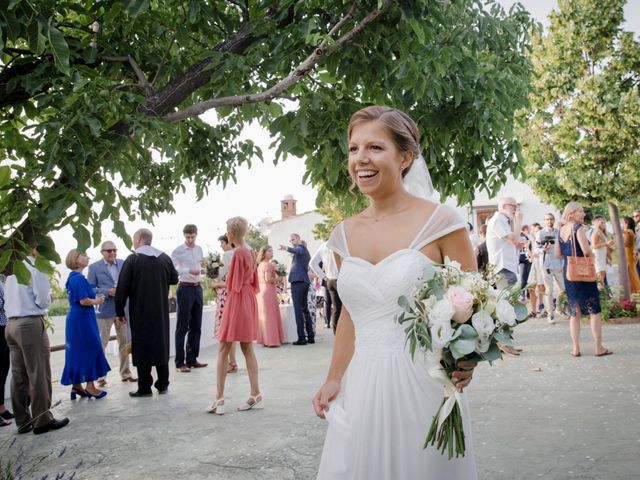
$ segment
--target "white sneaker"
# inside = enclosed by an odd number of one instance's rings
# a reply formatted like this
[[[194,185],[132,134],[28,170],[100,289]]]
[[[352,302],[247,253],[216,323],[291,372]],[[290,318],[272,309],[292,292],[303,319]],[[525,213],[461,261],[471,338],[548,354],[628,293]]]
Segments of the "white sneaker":
[[[552,314],[548,317],[547,322],[548,320],[548,324],[552,325],[556,323],[555,319],[555,315],[553,314]]]

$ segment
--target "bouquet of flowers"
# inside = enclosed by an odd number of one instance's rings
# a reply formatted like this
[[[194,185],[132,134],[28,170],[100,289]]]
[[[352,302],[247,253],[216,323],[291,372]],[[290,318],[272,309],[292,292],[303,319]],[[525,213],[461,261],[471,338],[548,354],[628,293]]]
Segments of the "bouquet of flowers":
[[[462,272],[459,262],[451,261],[447,256],[444,265],[427,265],[413,295],[403,296],[397,301],[404,311],[397,316],[397,321],[405,327],[407,345],[413,359],[419,349],[434,357],[434,365],[428,373],[444,387],[444,397],[436,414],[433,418],[423,448],[435,444],[442,454],[447,450],[449,458],[465,455],[465,446],[462,419],[461,398],[452,375],[454,371],[461,369],[455,366],[458,360],[477,362],[498,360],[502,356],[497,343],[511,345],[513,328],[528,319],[528,310],[519,302],[520,288],[515,287],[499,291],[493,288],[494,279],[491,275],[487,278],[477,272]]]
[[[218,278],[219,274],[220,268],[223,265],[219,254],[210,252],[205,259],[205,273],[206,277],[210,279],[214,279]]]
[[[277,263],[279,264],[276,267],[276,275],[279,277],[285,277],[287,274],[287,269],[285,265],[281,263]]]

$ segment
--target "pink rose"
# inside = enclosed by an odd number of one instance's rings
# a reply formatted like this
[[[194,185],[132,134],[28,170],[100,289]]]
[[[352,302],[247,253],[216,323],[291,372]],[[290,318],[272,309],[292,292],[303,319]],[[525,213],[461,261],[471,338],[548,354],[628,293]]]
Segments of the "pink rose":
[[[453,286],[448,289],[446,295],[453,306],[455,311],[452,319],[458,323],[464,323],[471,318],[473,311],[474,296],[461,286]]]

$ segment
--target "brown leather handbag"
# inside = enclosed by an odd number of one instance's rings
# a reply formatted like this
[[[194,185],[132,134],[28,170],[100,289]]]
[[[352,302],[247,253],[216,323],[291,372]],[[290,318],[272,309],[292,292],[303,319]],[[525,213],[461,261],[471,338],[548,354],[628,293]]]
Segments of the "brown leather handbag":
[[[581,257],[577,256],[576,249],[577,236],[576,235],[575,230],[572,226],[572,251],[573,255],[567,257],[567,269],[566,274],[567,280],[575,282],[595,282],[597,277],[595,266],[595,257],[591,256],[587,257],[585,256]]]

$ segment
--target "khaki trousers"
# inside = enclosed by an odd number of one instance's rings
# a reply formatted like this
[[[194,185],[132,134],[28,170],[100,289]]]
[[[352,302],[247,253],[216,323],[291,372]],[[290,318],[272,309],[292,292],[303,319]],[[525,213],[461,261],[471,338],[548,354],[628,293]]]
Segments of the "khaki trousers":
[[[548,315],[553,315],[555,309],[555,314],[559,314],[558,306],[556,301],[556,308],[554,309],[553,300],[558,298],[559,295],[565,290],[563,274],[563,269],[548,270],[543,268],[543,274],[545,289],[545,294],[543,298],[544,308]],[[557,286],[556,290],[553,286]]]
[[[11,368],[12,373],[11,392],[12,403],[16,424],[20,428],[33,420],[34,427],[44,426],[53,420],[53,415],[49,410],[51,406],[52,393],[50,359],[50,344],[42,316],[29,316],[9,319],[5,331],[6,340],[10,350]]]
[[[120,375],[122,380],[126,379],[132,376],[132,373],[130,369],[128,343],[126,325],[123,325],[116,321],[114,316],[109,318],[101,318],[97,319],[101,337],[103,349],[105,349],[109,341],[111,329],[112,325],[115,323],[116,334],[119,351],[119,360],[120,364],[119,369]]]

